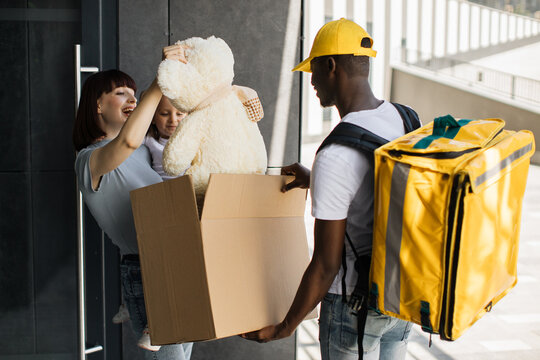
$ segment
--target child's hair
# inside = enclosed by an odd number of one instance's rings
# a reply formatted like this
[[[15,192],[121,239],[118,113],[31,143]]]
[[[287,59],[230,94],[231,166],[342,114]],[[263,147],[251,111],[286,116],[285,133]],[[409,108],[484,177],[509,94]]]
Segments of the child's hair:
[[[156,140],[159,140],[160,136],[159,131],[156,125],[152,122],[149,127],[147,132],[147,136],[148,135],[152,137]],[[158,105],[155,112],[153,116],[155,117],[158,112],[160,108],[161,101],[163,101],[163,99],[168,99],[166,100],[171,101],[164,96],[163,95],[162,99]],[[145,91],[144,90],[141,94],[141,100],[144,95]]]
[[[80,101],[74,125],[72,138],[75,149],[79,151],[91,144],[99,138],[106,135],[104,131],[100,128],[98,123],[99,117],[97,111],[97,102],[103,93],[108,93],[118,87],[128,87],[133,89],[135,93],[137,89],[135,82],[130,76],[123,72],[118,70],[107,70],[91,75],[85,82],[82,88]]]
[[[153,123],[152,123],[149,128],[147,132],[147,136],[148,135],[152,137],[156,140],[159,140],[160,137],[159,132],[155,124]]]

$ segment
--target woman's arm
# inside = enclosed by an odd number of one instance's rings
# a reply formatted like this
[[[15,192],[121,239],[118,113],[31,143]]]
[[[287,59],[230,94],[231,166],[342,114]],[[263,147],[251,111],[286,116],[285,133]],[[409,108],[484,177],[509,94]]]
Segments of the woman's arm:
[[[161,99],[162,95],[156,80],[154,80],[150,87],[145,93],[139,104],[128,118],[116,138],[106,145],[95,150],[92,154],[90,160],[90,168],[92,176],[92,185],[93,189],[98,189],[100,180],[103,175],[115,169],[124,161],[141,145],[143,141],[156,109]],[[173,45],[163,49],[163,59],[174,59],[186,62],[184,55],[184,49],[179,45]]]
[[[106,145],[93,151],[90,160],[90,169],[92,176],[92,188],[97,190],[101,177],[105,174],[115,169],[124,161],[141,145],[162,95],[160,90],[155,80],[146,92],[143,99],[126,121],[116,138]]]

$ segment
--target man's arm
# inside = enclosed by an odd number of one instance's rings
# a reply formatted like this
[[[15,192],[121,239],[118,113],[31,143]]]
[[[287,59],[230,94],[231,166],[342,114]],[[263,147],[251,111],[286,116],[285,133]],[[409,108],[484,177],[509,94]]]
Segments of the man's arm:
[[[346,219],[338,220],[325,220],[315,219],[314,242],[315,247],[312,259],[304,274],[293,302],[285,318],[281,323],[269,326],[254,332],[241,335],[243,338],[260,342],[266,342],[283,338],[291,335],[296,328],[307,315],[322,299],[325,296],[341,266],[341,258],[343,249],[346,223]]]

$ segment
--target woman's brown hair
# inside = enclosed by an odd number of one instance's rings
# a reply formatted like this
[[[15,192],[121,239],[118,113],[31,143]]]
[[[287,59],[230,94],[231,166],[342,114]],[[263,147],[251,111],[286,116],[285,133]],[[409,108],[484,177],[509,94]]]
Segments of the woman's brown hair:
[[[79,151],[93,143],[99,138],[106,135],[104,131],[99,126],[97,108],[97,102],[103,93],[108,93],[118,87],[128,87],[132,89],[136,92],[137,88],[135,82],[130,76],[123,72],[118,70],[109,70],[95,73],[87,79],[82,87],[81,96],[73,130],[73,143],[76,150]]]

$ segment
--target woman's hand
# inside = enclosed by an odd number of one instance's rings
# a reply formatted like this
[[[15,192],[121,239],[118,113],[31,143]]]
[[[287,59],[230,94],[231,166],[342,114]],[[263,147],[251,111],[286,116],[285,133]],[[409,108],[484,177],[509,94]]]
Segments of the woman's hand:
[[[184,63],[187,63],[187,60],[185,56],[185,49],[187,48],[182,45],[174,44],[175,45],[168,46],[163,48],[162,55],[162,60],[168,59],[173,60],[178,60]]]

